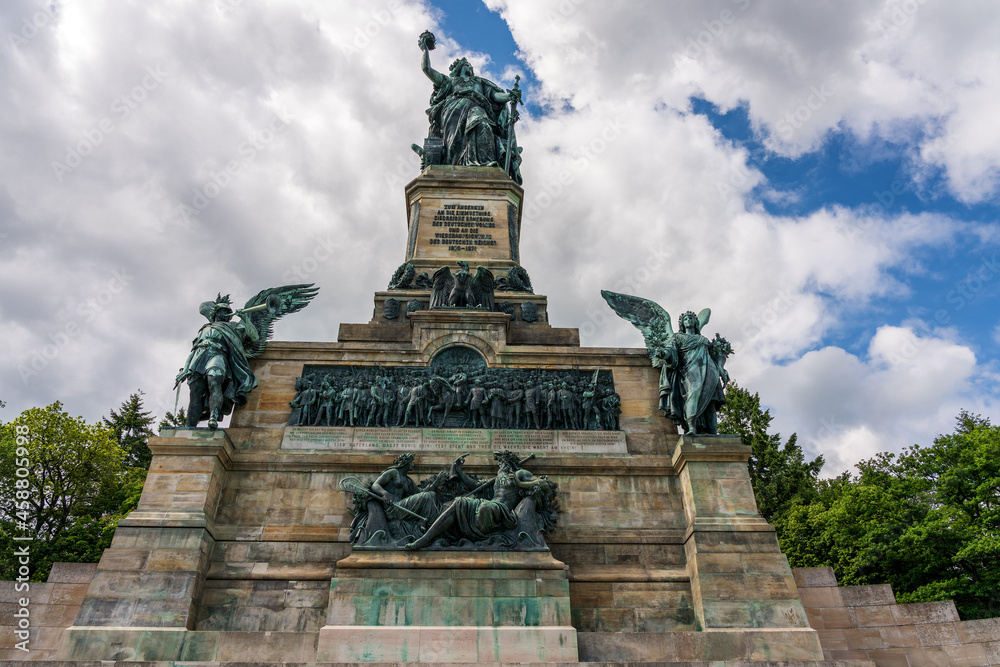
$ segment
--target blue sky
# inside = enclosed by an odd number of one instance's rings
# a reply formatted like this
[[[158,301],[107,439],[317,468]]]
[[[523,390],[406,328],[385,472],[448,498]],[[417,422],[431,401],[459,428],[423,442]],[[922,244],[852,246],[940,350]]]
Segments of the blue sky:
[[[93,421],[141,388],[156,415],[173,408],[172,380],[200,323],[196,305],[220,291],[239,302],[267,286],[309,280],[322,288],[313,306],[277,326],[281,340],[333,341],[340,323],[369,321],[374,291],[382,288],[404,256],[402,188],[419,170],[409,146],[424,137],[430,83],[420,74],[417,35],[429,28],[438,36],[431,64],[440,70],[462,55],[505,88],[520,73],[525,103],[518,132],[526,196],[520,257],[538,293],[547,294],[553,326],[578,327],[584,346],[641,347],[640,334],[612,315],[598,295],[602,288],[639,294],[675,313],[712,307],[711,331],[727,335],[738,351],[727,366],[738,383],[760,393],[782,434],[797,432],[809,455],[825,455],[831,476],[879,451],[895,451],[951,430],[961,408],[1000,420],[1000,264],[1000,126],[994,116],[1000,101],[1000,7],[986,2],[843,0],[835,4],[747,0],[596,2],[592,0],[372,0],[278,0],[264,4],[224,0],[126,4],[9,0],[0,10],[4,55],[0,60],[0,283],[0,336],[7,353],[0,361],[1,419],[56,400]]]
[[[945,168],[922,165],[914,153],[915,147],[942,132],[942,118],[929,118],[925,124],[913,123],[892,137],[860,136],[842,123],[827,128],[808,149],[790,155],[769,145],[768,136],[783,130],[780,124],[767,126],[754,119],[749,99],[738,99],[724,108],[701,94],[691,94],[685,112],[705,117],[721,140],[746,153],[746,167],[760,173],[761,182],[745,193],[746,206],[780,218],[803,218],[820,211],[838,207],[889,217],[905,214],[939,214],[959,223],[970,223],[970,230],[956,229],[946,244],[912,250],[909,265],[887,270],[904,288],[889,295],[872,297],[849,308],[849,316],[827,328],[819,338],[793,351],[797,355],[835,345],[863,357],[879,326],[915,321],[918,333],[946,327],[990,368],[1000,347],[997,310],[988,306],[996,303],[1000,287],[991,264],[997,250],[996,244],[984,244],[975,227],[996,224],[1000,210],[995,191],[978,202],[961,201],[949,188]],[[529,87],[535,83],[525,63],[517,57],[518,48],[506,22],[479,2],[439,1],[434,4],[443,11],[442,27],[464,47],[489,52],[495,71],[510,67],[528,72],[525,77]],[[814,293],[835,308],[836,300],[818,288]],[[978,385],[992,394],[992,374]],[[774,364],[787,364],[792,358],[774,358]],[[976,273],[993,274],[983,282]],[[537,115],[544,112],[536,105],[530,110]]]
[[[768,149],[759,130],[752,126],[747,102],[724,111],[704,97],[690,96],[690,113],[704,115],[723,138],[748,152],[747,165],[760,171],[766,181],[747,195],[748,206],[760,206],[772,216],[803,216],[834,205],[852,208],[881,206],[887,214],[937,212],[962,221],[991,224],[1000,219],[1000,208],[996,199],[973,205],[962,203],[948,192],[940,169],[918,184],[914,180],[910,143],[860,139],[851,130],[831,129],[816,149],[797,157],[786,157]],[[963,233],[950,248],[925,251],[919,258],[924,273],[905,278],[912,291],[908,298],[881,299],[871,304],[868,312],[832,331],[815,345],[837,344],[859,351],[881,323],[931,317],[940,310],[947,310],[947,323],[956,327],[965,339],[983,353],[994,357],[1000,349],[994,330],[1000,316],[976,306],[976,302],[995,300],[1000,292],[1000,281],[984,285],[982,291],[971,291],[979,284],[969,274],[980,268],[982,260],[990,260],[996,248],[983,247],[976,236]],[[518,47],[500,14],[489,10],[483,2],[464,0],[437,0],[432,4],[441,11],[441,28],[464,48],[489,54],[493,72],[512,68],[522,72],[522,88],[530,90],[534,83],[530,70],[517,56]],[[795,193],[794,201],[771,196],[771,191]],[[530,110],[537,115],[543,111],[526,95]]]

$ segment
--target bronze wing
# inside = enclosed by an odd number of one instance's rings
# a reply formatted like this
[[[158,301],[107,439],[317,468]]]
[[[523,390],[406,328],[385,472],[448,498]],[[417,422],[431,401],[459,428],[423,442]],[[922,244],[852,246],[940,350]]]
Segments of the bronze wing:
[[[669,313],[653,301],[639,297],[602,290],[602,296],[613,310],[621,317],[632,323],[642,333],[646,347],[651,350],[665,346],[668,337],[673,334],[672,324]]]
[[[446,265],[435,271],[432,281],[430,304],[431,309],[447,306],[448,297],[451,293],[454,287],[455,279],[450,270],[450,267]]]
[[[708,323],[711,315],[711,311],[709,308],[705,308],[698,313],[697,318],[699,322],[699,330],[703,330]]]
[[[254,326],[258,333],[259,339],[247,347],[247,356],[251,358],[257,356],[263,352],[267,342],[273,335],[273,326],[274,322],[287,314],[301,311],[317,294],[319,290],[312,283],[289,285],[263,290],[246,302],[244,309],[267,304],[269,308],[251,313],[247,313],[244,321],[248,320]]]
[[[472,278],[470,286],[473,296],[475,306],[491,311],[495,311],[494,288],[495,279],[491,271],[487,268],[483,266],[478,266],[475,276]]]

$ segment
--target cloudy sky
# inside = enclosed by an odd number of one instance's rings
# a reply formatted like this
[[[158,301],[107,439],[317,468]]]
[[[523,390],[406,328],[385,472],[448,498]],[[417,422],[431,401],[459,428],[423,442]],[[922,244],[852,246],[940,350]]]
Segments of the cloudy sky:
[[[96,420],[140,388],[157,417],[173,407],[172,381],[202,320],[196,306],[220,291],[241,303],[265,286],[316,281],[322,292],[307,310],[278,324],[279,340],[333,341],[340,323],[368,321],[373,291],[383,288],[404,254],[405,213],[402,189],[419,168],[409,145],[425,137],[430,82],[420,73],[417,35],[430,28],[439,40],[431,60],[438,70],[465,54],[481,73],[509,88],[520,73],[526,106],[519,129],[526,195],[521,254],[538,293],[548,294],[553,325],[580,328],[584,346],[642,346],[640,333],[614,316],[598,295],[601,288],[652,297],[672,313],[713,308],[708,334],[723,333],[738,351],[727,366],[738,383],[760,393],[784,436],[796,431],[810,455],[824,454],[830,476],[879,451],[894,451],[950,431],[961,408],[999,419],[1000,169],[1000,5],[984,0],[693,1],[527,0],[346,1],[316,0],[6,0],[0,8],[0,346],[0,420],[59,399],[70,412]]]

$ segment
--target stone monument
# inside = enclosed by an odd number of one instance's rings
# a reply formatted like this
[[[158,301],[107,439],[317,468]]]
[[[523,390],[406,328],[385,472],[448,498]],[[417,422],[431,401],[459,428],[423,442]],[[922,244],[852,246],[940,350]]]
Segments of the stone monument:
[[[665,310],[640,298],[605,293],[610,305],[643,329],[649,349],[581,347],[577,329],[550,326],[545,295],[536,294],[520,259],[522,190],[514,125],[519,94],[474,76],[467,62],[458,60],[447,77],[429,66],[433,35],[420,37],[424,71],[434,84],[422,170],[405,188],[407,235],[401,238],[402,264],[382,291],[376,291],[371,321],[340,325],[337,342],[271,342],[248,362],[254,379],[225,429],[184,428],[149,439],[154,456],[138,509],[122,521],[96,569],[78,572],[79,609],[52,636],[49,657],[60,660],[349,663],[602,662],[822,664],[824,653],[773,529],[758,513],[746,467],[750,452],[737,437],[715,435],[714,410],[720,400],[728,344],[700,336],[708,314],[684,314],[675,334]]]

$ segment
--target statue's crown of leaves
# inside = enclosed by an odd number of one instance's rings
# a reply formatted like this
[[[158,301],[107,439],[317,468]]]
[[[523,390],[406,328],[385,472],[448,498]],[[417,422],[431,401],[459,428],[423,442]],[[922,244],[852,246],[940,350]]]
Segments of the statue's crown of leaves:
[[[700,329],[700,322],[698,319],[698,315],[692,311],[687,311],[678,317],[678,326],[683,328],[685,320],[689,318],[695,322],[696,326]]]
[[[467,65],[471,69],[474,75],[474,68],[470,62],[464,57],[457,59],[450,65],[449,72],[452,76],[463,66]]]

